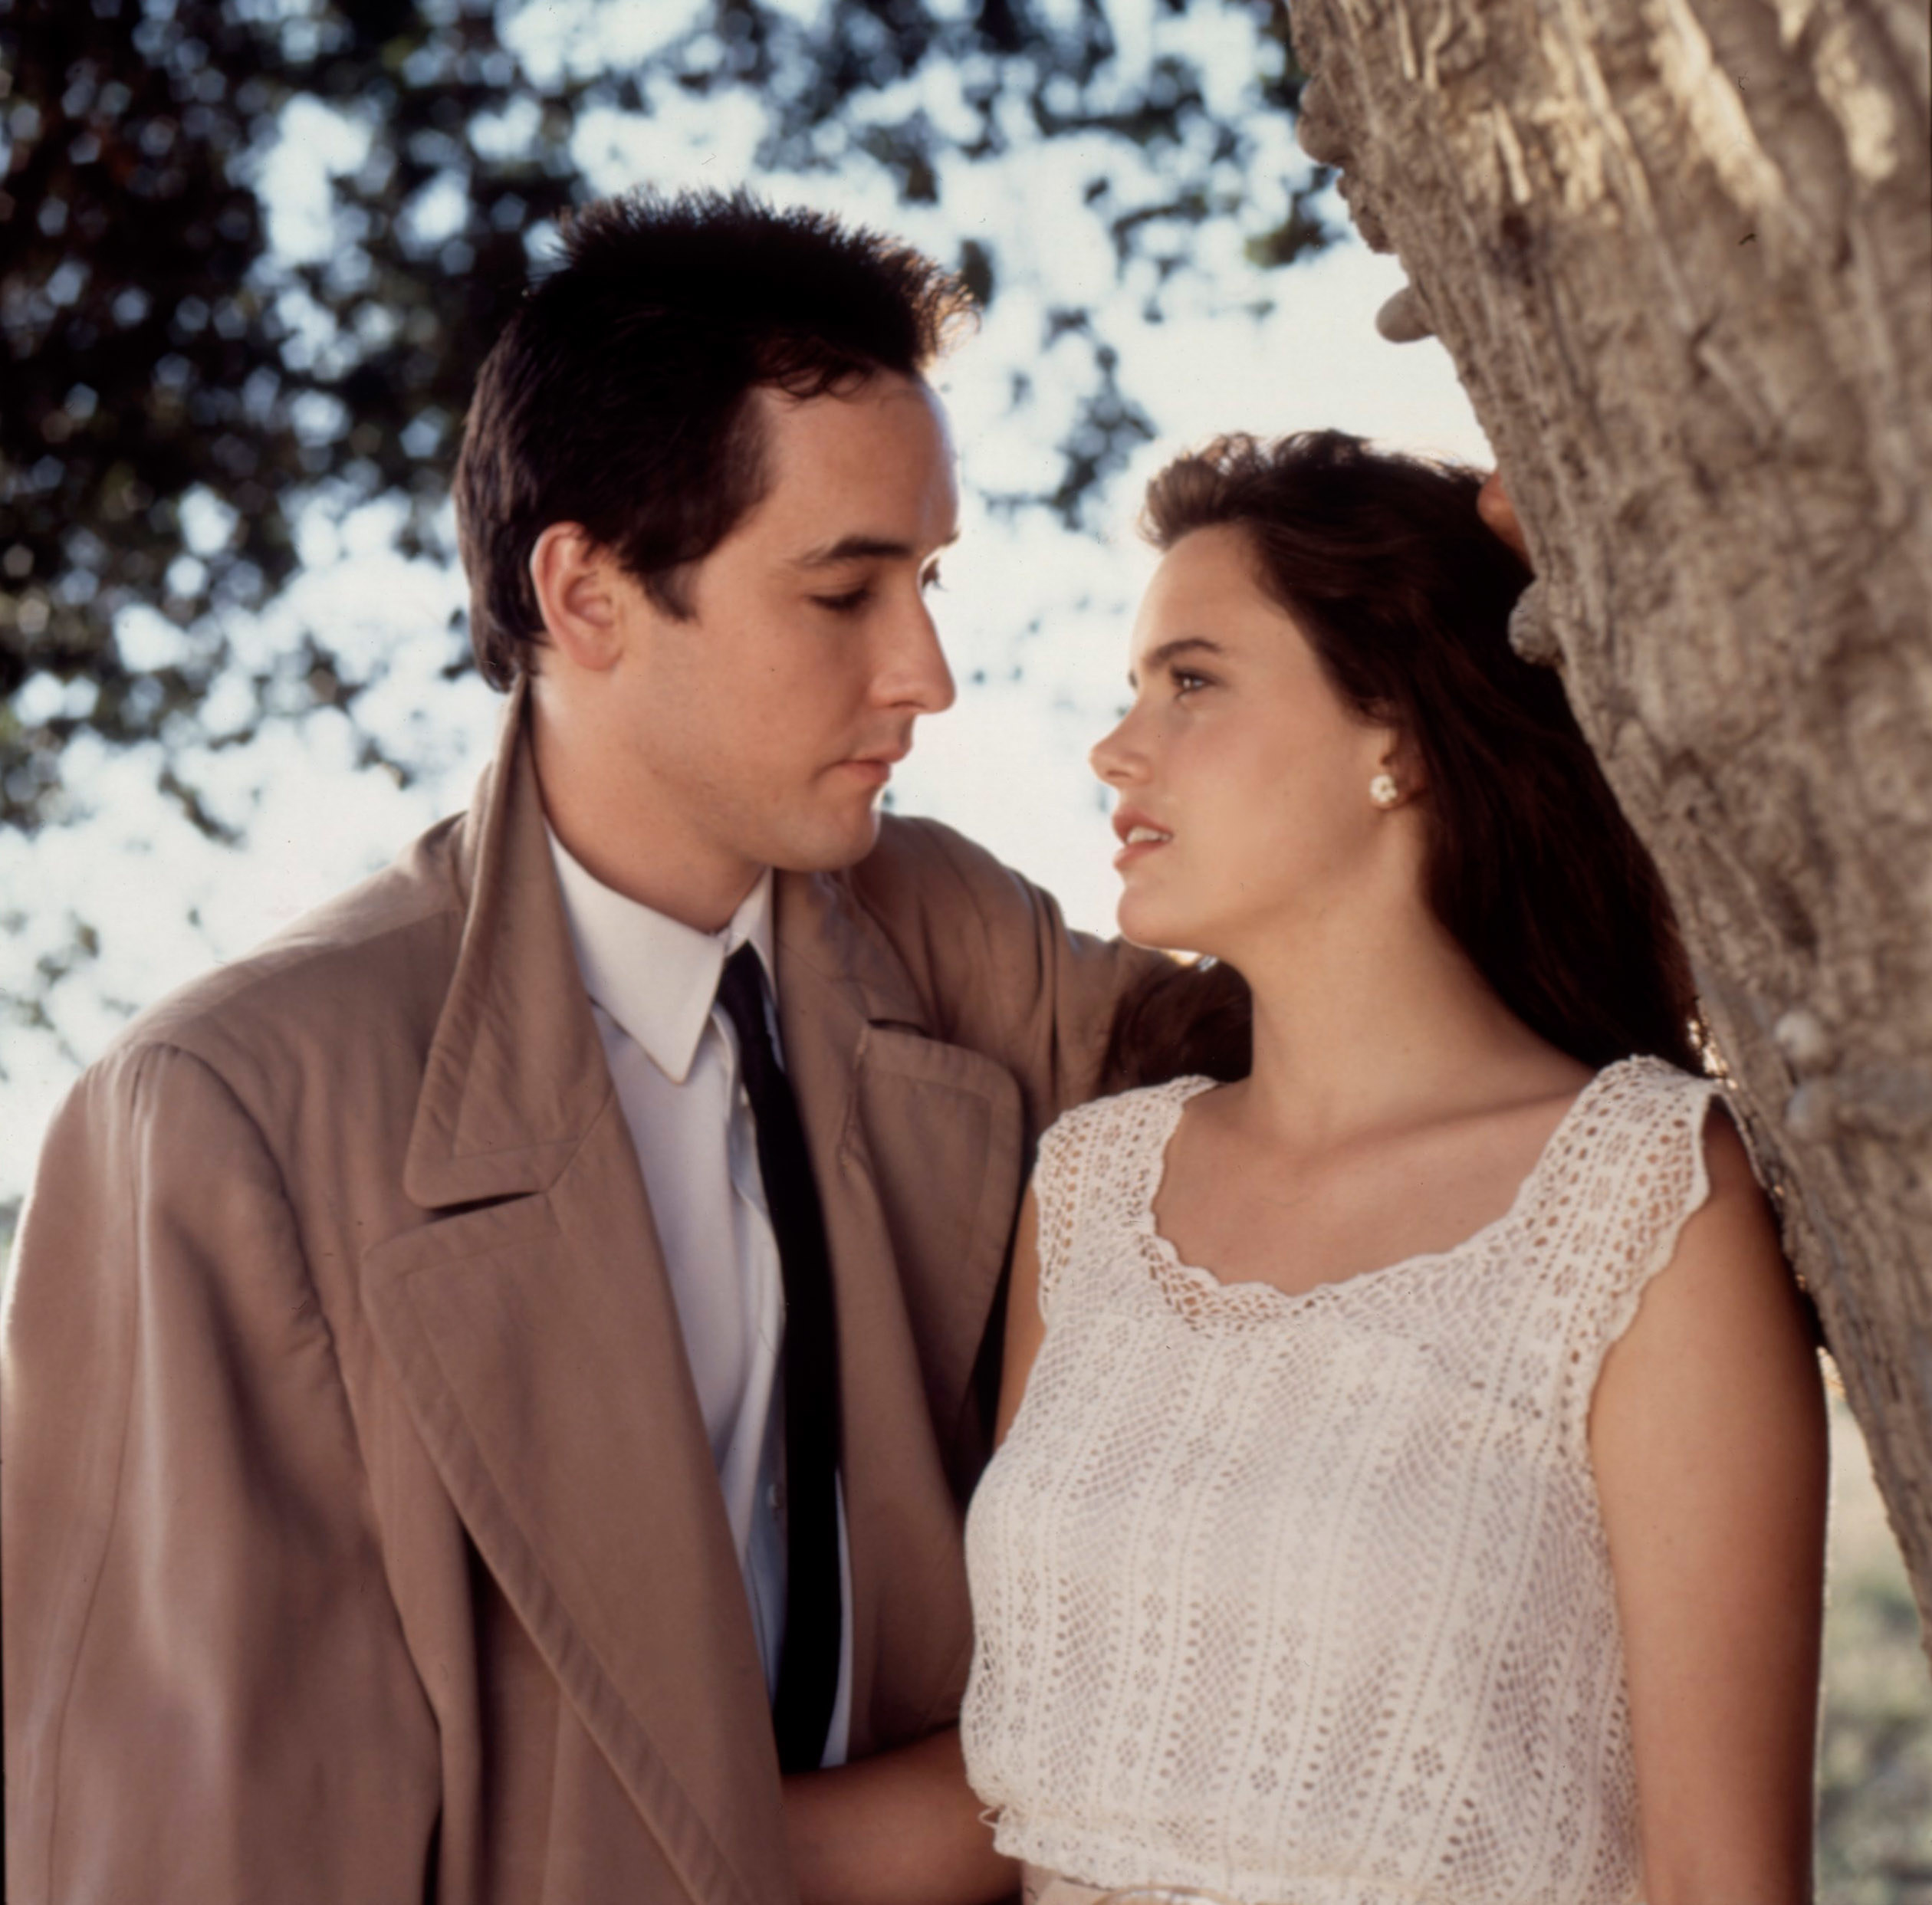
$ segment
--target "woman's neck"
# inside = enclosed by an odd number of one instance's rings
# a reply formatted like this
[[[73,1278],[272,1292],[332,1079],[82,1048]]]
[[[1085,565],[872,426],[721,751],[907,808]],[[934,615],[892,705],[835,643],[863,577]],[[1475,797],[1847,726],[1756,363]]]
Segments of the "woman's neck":
[[[1478,1109],[1508,1099],[1575,1088],[1587,1069],[1547,1043],[1513,1015],[1420,899],[1405,899],[1365,920],[1328,916],[1229,955],[1248,982],[1254,997],[1254,1062],[1241,1095],[1243,1122],[1298,1148],[1319,1148],[1363,1131]]]

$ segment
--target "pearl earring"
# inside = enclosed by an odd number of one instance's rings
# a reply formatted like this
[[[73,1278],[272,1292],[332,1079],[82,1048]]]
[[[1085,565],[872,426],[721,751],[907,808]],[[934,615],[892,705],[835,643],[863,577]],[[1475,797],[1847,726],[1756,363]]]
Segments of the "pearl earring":
[[[1375,775],[1370,783],[1369,793],[1371,800],[1378,808],[1385,810],[1393,808],[1400,800],[1400,791],[1393,777],[1385,771]]]

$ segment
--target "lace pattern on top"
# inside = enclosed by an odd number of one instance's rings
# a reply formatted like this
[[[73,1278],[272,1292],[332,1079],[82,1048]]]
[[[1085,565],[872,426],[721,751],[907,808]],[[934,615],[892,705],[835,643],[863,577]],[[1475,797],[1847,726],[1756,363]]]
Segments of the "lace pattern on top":
[[[1179,1260],[1152,1215],[1168,1141],[1187,1100],[1212,1082],[1189,1078],[1082,1107],[1046,1134],[1036,1174],[1044,1340],[1019,1416],[971,1506],[967,1545],[979,1638],[961,1726],[972,1783],[998,1812],[1001,1849],[1092,1884],[1188,1884],[1267,1905],[1629,1905],[1638,1884],[1634,1787],[1615,1603],[1587,1447],[1588,1405],[1602,1361],[1707,1190],[1701,1132],[1714,1084],[1645,1058],[1601,1072],[1566,1112],[1507,1213],[1458,1246],[1293,1295],[1260,1283],[1224,1283]]]

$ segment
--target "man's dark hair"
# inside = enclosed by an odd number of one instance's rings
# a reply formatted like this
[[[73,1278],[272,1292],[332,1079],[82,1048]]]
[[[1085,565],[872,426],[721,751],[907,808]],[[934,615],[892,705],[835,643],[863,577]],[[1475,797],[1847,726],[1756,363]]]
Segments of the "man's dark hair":
[[[663,195],[645,190],[593,202],[567,222],[563,262],[534,284],[484,364],[468,419],[454,486],[462,554],[472,589],[472,641],[481,673],[501,689],[529,668],[544,629],[527,565],[536,538],[551,523],[574,521],[618,558],[667,613],[688,616],[686,570],[713,550],[764,494],[767,478],[754,391],[769,387],[800,399],[846,391],[879,371],[922,376],[973,307],[963,284],[911,248],[810,210],[776,210],[747,192]]]

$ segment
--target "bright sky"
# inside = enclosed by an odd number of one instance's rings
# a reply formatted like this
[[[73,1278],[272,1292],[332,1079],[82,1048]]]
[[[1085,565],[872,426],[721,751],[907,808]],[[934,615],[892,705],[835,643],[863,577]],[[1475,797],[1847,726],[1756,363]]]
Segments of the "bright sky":
[[[774,200],[807,202],[895,231],[946,258],[974,235],[994,251],[999,288],[985,324],[941,369],[962,459],[965,536],[948,557],[938,613],[961,693],[953,711],[920,724],[913,756],[895,776],[895,804],[947,819],[1058,894],[1076,925],[1110,931],[1116,888],[1104,804],[1084,758],[1122,700],[1128,622],[1151,560],[1130,529],[1145,478],[1178,447],[1230,428],[1262,433],[1326,425],[1486,463],[1487,448],[1444,353],[1434,343],[1392,347],[1374,331],[1374,310],[1401,282],[1399,268],[1349,238],[1313,261],[1261,278],[1242,258],[1235,220],[1205,228],[1157,324],[1143,316],[1152,274],[1120,282],[1098,220],[1040,209],[1077,204],[1084,179],[1106,174],[1125,203],[1151,179],[1138,156],[1070,140],[1024,146],[1014,160],[949,166],[937,206],[902,207],[885,176],[754,176],[755,107],[668,96],[647,118],[593,117],[579,131],[576,156],[597,188],[753,182]],[[386,860],[424,826],[460,806],[491,743],[497,699],[473,678],[445,682],[449,616],[464,596],[454,566],[396,553],[397,515],[380,504],[340,517],[317,507],[301,527],[304,572],[278,604],[234,631],[245,662],[289,652],[307,624],[377,678],[359,712],[423,768],[409,790],[357,764],[347,723],[329,711],[194,764],[215,810],[246,825],[247,846],[232,852],[209,843],[155,794],[153,760],[77,754],[71,770],[91,817],[31,841],[0,836],[0,892],[21,897],[0,941],[0,991],[22,990],[37,961],[61,958],[80,920],[98,930],[99,954],[54,991],[52,1027],[9,1030],[0,1086],[0,1206],[24,1191],[46,1118],[73,1077],[136,1010],[212,963],[235,957]],[[1090,373],[1077,337],[1042,349],[1046,312],[1076,301],[1094,306],[1097,328],[1120,354],[1120,382],[1160,432],[1105,497],[1095,534],[1073,534],[1041,510],[995,517],[980,494],[1051,486],[1074,394]],[[327,174],[360,165],[366,143],[353,124],[304,103],[263,170],[275,242],[294,256],[328,245]],[[1249,80],[1252,21],[1201,10],[1169,21],[1150,5],[1137,31],[1184,44],[1233,99]],[[181,639],[156,613],[133,610],[117,632],[131,663],[156,666]],[[572,58],[571,8],[531,5],[528,64]],[[1263,128],[1251,176],[1273,182],[1303,172],[1285,126]],[[957,110],[942,77],[920,96],[936,118]],[[196,528],[211,544],[228,533],[224,512],[210,502]],[[446,212],[432,186],[411,212],[429,230]],[[1015,405],[1014,376],[1030,379],[1031,401]]]

